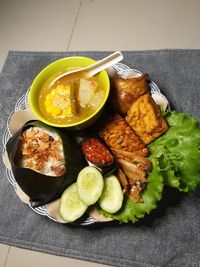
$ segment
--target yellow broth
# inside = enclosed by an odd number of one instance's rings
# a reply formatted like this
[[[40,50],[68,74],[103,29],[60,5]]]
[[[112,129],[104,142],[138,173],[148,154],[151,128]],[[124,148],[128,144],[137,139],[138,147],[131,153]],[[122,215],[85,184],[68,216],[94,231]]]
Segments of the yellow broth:
[[[90,116],[98,109],[102,102],[104,98],[104,91],[102,88],[98,75],[88,79],[85,79],[83,75],[78,77],[75,73],[70,80],[66,77],[52,85],[51,82],[59,75],[65,71],[61,70],[53,75],[45,82],[41,88],[38,101],[39,101],[39,107],[42,114],[48,121],[62,125],[63,124],[72,124],[81,121]],[[86,103],[81,99],[85,97],[83,83],[88,84],[95,84],[95,90],[93,87],[93,91],[92,97],[88,103]],[[71,91],[68,87],[70,88],[75,85],[76,84],[75,90],[76,98],[76,105],[78,102],[78,108],[76,113],[72,112],[72,100],[66,99],[71,96]],[[55,98],[56,102],[57,112],[53,113],[51,106],[51,102],[55,107]],[[56,95],[58,92],[62,92],[60,94],[65,94],[66,97],[62,96],[59,101],[59,96],[54,96],[54,100],[52,95]],[[58,111],[61,105],[62,105],[62,112],[60,115]],[[64,93],[62,91],[63,85],[64,87]],[[63,110],[65,104],[66,111]],[[67,93],[67,90],[70,90],[70,92]],[[51,100],[47,100],[49,97]],[[80,84],[77,86],[78,82]],[[81,104],[84,102],[84,105]],[[56,107],[54,110],[56,111]]]

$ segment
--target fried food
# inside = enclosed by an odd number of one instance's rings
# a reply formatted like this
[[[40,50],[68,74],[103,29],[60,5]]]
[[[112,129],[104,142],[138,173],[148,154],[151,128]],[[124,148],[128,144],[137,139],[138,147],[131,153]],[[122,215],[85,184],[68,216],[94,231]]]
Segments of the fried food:
[[[141,96],[134,102],[129,110],[125,119],[130,126],[132,128],[145,144],[148,144],[164,133],[168,128],[167,122],[165,120],[162,116],[162,115],[159,108],[152,98],[149,94],[144,94],[146,95]]]
[[[133,152],[132,153],[130,152],[114,149],[113,151],[117,160],[117,161],[122,160],[124,160],[131,163],[134,163],[135,165],[136,166],[143,170],[148,171],[150,171],[152,167],[151,161],[149,159],[138,154]]]
[[[104,124],[99,133],[100,135],[111,149],[115,152],[118,153],[114,150],[120,150],[130,152],[134,152],[138,154],[143,156],[147,156],[148,154],[148,150],[146,146],[143,142],[131,128],[127,123],[124,118],[123,119],[120,115],[116,114],[113,119],[110,120]]]
[[[129,162],[123,159],[119,159],[117,160],[119,168],[118,173],[119,180],[121,184],[124,189],[124,193],[131,199],[135,202],[142,202],[141,195],[140,196],[141,192],[145,187],[147,182],[147,174],[152,168],[152,166],[151,161],[143,157],[136,157],[135,161]]]
[[[125,79],[120,77],[114,78],[111,81],[111,85],[110,98],[109,100],[111,104],[112,109],[113,109],[123,115],[126,115],[132,104],[138,97],[144,94],[148,91],[148,77],[147,73],[142,75],[138,77],[130,78]]]

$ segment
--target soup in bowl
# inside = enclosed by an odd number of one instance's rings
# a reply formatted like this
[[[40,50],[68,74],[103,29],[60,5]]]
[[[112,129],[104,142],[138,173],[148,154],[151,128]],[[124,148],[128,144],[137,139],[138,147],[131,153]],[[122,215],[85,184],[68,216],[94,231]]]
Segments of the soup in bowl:
[[[74,74],[72,78],[65,77],[55,82],[53,82],[60,74],[71,70],[86,67],[96,62],[93,59],[84,57],[68,57],[55,61],[42,70],[33,81],[29,94],[29,103],[32,113],[41,121],[49,125],[56,127],[64,127],[80,129],[89,126],[97,120],[108,98],[110,87],[109,77],[106,71],[103,71],[90,78],[86,78],[83,73],[81,76]]]

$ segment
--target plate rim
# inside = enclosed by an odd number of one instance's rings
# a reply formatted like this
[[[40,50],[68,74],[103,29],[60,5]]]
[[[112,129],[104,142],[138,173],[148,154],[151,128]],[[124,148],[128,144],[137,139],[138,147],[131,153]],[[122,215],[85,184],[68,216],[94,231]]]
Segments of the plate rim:
[[[18,100],[15,105],[14,111],[10,113],[9,117],[7,119],[6,124],[6,128],[4,129],[2,138],[3,144],[3,155],[5,152],[6,148],[6,144],[8,141],[12,136],[11,132],[9,128],[9,122],[11,117],[15,112],[29,108],[28,101],[28,96],[30,88],[31,87],[29,87],[25,94],[22,95]],[[40,206],[35,208],[32,207],[30,203],[28,204],[27,204],[34,212],[40,215],[48,217],[49,219],[54,221],[55,222],[63,224],[68,224],[67,222],[63,222],[59,221],[50,214],[45,205]],[[143,73],[137,69],[133,69],[126,65],[122,63],[118,63],[111,67],[118,75],[122,75],[124,72],[132,70],[133,71],[137,73],[142,75]],[[76,222],[72,224],[85,226],[97,223],[108,223],[111,221],[99,221],[89,216],[85,220],[80,223]],[[8,181],[13,187],[16,194],[17,187],[17,183],[12,172],[13,171],[6,168],[6,177]],[[168,101],[167,99],[161,92],[160,88],[158,86],[154,81],[150,80],[149,81],[149,86],[151,94],[156,94],[160,95],[166,99]],[[170,109],[169,101],[168,104],[168,109]],[[21,199],[20,200],[23,202]]]

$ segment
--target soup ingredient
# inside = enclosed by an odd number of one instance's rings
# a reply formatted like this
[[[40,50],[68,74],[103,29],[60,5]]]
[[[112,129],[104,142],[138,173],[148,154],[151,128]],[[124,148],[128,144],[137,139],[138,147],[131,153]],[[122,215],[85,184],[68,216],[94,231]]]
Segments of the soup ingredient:
[[[61,175],[66,171],[65,164],[63,148],[61,138],[56,134],[45,129],[38,127],[31,127],[26,130],[22,132],[21,136],[19,138],[19,152],[17,161],[19,166],[25,168],[29,168],[47,175],[53,176],[57,176]]]
[[[153,166],[152,171],[149,173],[148,178],[148,182],[146,188],[142,193],[142,197],[143,201],[142,203],[136,203],[130,199],[125,196],[124,197],[123,204],[121,208],[117,213],[113,214],[109,212],[99,208],[99,212],[105,216],[117,220],[121,222],[127,222],[132,221],[133,223],[136,222],[145,216],[145,214],[148,214],[153,210],[157,208],[157,203],[160,199],[161,200],[163,188],[164,186],[163,177],[160,169],[158,160],[156,158],[152,158],[154,159],[151,159]]]
[[[124,118],[117,114],[115,114],[113,118],[112,118],[104,124],[99,133],[100,135],[111,149],[114,150],[119,150],[126,151],[131,153],[133,152],[143,156],[147,156],[148,154],[148,150],[145,144],[131,128],[125,120]]]
[[[165,134],[149,145],[149,150],[150,148],[152,158],[156,158],[159,162],[162,174],[163,174],[165,183],[169,186],[176,188],[180,191],[191,193],[200,185],[200,130],[198,122],[194,117],[187,115],[183,113],[178,113],[175,111],[165,113],[165,117],[170,127],[168,131]]]
[[[45,100],[45,106],[46,112],[52,116],[53,117],[64,117],[71,114],[72,112],[70,97],[70,93],[71,87],[70,85],[63,86],[65,85],[57,85],[56,88],[53,89],[46,95]]]
[[[142,95],[148,92],[148,76],[149,75],[145,74],[142,75],[138,77],[128,78],[128,77],[125,79],[121,77],[117,77],[112,79],[111,82],[111,87],[110,96],[109,100],[111,104],[111,108],[115,111],[118,112],[123,115],[127,115],[126,114],[135,100]]]
[[[52,83],[52,76],[45,82],[40,91],[39,100],[39,107],[42,114],[49,122],[54,123],[61,125],[66,124],[70,125],[86,119],[97,111],[104,99],[104,95],[105,95],[100,78],[97,76],[86,79],[87,78],[82,78],[74,76],[70,81],[67,77],[62,78],[62,84],[60,80],[55,84]]]
[[[68,187],[63,193],[61,197],[59,209],[60,214],[64,221],[65,220],[67,222],[72,222],[76,220],[82,216],[86,211],[88,207],[81,201],[78,195],[77,191],[77,187],[76,183],[74,183]]]
[[[90,107],[94,110],[95,110],[99,107],[103,100],[104,96],[104,92],[100,87],[94,77],[87,79],[81,78],[80,81],[78,93],[78,98],[77,96],[80,106],[83,108]]]
[[[82,150],[88,161],[89,161],[92,163],[98,164],[101,165],[108,165],[112,163],[114,159],[113,158],[113,157],[106,147],[96,138],[90,138],[84,142],[82,146]]]
[[[134,102],[129,110],[125,119],[130,126],[132,128],[145,144],[148,144],[167,131],[168,127],[167,123],[163,117],[161,113],[159,108],[153,99],[149,94],[144,94],[146,95],[141,96]]]
[[[115,212],[119,211],[122,206],[123,198],[123,193],[121,187],[121,186],[117,177],[113,175],[111,175],[104,178],[104,186],[102,194],[98,202],[99,205],[103,210],[112,214],[113,213],[117,213]]]
[[[70,88],[70,99],[71,107],[71,111],[73,115],[77,115],[79,111],[79,102],[77,98],[78,90],[79,82],[77,81],[73,81],[75,82],[71,83]]]
[[[81,78],[80,81],[79,93],[78,96],[80,103],[81,106],[84,107],[90,103],[95,94],[95,90],[97,89],[98,83],[93,80],[88,80]]]
[[[99,91],[95,93],[92,98],[90,102],[91,107],[94,109],[95,109],[100,106],[103,100],[104,96],[104,92],[103,91]]]
[[[102,193],[104,185],[104,181],[102,176],[100,172],[96,168],[89,166],[87,167],[86,167],[82,170],[80,172],[77,179],[77,190],[80,200],[85,204],[89,206],[90,205],[92,205],[97,202]]]

